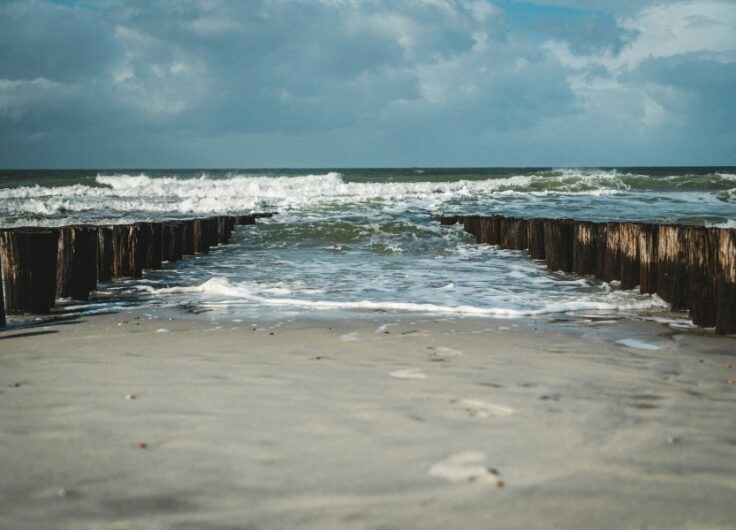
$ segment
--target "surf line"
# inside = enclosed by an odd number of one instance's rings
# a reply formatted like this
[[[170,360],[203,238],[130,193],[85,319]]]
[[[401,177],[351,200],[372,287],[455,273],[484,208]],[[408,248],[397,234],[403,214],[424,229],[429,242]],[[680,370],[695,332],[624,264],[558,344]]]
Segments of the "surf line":
[[[141,278],[143,271],[161,269],[164,262],[173,263],[188,255],[207,254],[211,247],[227,244],[236,225],[253,225],[259,218],[272,217],[275,213],[251,213],[243,215],[225,215],[191,219],[112,225],[77,225],[48,228],[34,227],[23,227],[0,230],[0,268],[3,280],[0,284],[0,327],[6,324],[6,314],[48,314],[60,297],[87,300],[99,282],[107,282],[115,278]]]
[[[502,249],[526,250],[532,260],[544,260],[549,270],[593,276],[607,282],[619,281],[623,289],[639,288],[641,294],[656,294],[671,305],[673,310],[687,310],[694,324],[701,327],[715,327],[715,332],[722,335],[736,333],[736,229],[663,224],[624,222],[593,222],[568,219],[520,218],[497,215],[440,215],[434,217],[443,225],[462,224],[465,231],[475,236],[477,244],[495,245]]]

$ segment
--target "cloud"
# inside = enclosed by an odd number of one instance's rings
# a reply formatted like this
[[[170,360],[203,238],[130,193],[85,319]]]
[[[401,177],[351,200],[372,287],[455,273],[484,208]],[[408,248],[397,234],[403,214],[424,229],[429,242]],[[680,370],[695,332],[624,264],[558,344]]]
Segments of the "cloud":
[[[229,0],[66,2],[5,2],[0,9],[0,157],[6,165],[57,164],[119,166],[378,165],[617,164],[656,160],[665,163],[685,157],[693,163],[734,160],[735,120],[736,5],[713,0],[683,2],[542,0],[527,2],[472,0],[254,0],[246,4]]]

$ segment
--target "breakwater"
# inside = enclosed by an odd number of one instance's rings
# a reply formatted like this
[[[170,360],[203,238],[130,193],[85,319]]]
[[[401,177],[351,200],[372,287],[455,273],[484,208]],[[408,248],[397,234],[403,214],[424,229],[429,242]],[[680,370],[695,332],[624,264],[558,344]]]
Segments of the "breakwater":
[[[49,228],[23,227],[0,230],[0,268],[3,280],[0,284],[0,325],[5,325],[7,314],[48,314],[54,307],[56,300],[63,298],[86,300],[99,283],[107,282],[115,278],[141,278],[144,270],[159,270],[164,262],[173,263],[187,255],[206,254],[211,248],[229,242],[234,226],[254,224],[259,217],[271,217],[273,213],[254,213],[237,216],[216,216],[183,220],[110,225],[80,225]]]
[[[714,327],[718,334],[736,334],[736,229],[666,224],[578,221],[570,219],[528,219],[495,215],[487,216],[473,215],[469,216],[438,216],[437,220],[443,225],[463,224],[464,230],[475,236],[477,244],[496,245],[503,249],[526,250],[531,259],[544,260],[550,270],[593,276],[607,282],[618,281],[623,289],[639,288],[642,294],[657,294],[675,310],[688,310],[694,324],[703,327]]]

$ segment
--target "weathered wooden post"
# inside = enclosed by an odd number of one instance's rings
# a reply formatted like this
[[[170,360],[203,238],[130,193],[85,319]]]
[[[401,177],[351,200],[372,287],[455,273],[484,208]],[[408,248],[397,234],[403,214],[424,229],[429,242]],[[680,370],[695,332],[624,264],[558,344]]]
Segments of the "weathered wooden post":
[[[641,262],[640,263],[639,245],[641,225],[637,223],[621,223],[619,231],[620,249],[620,270],[619,277],[622,289],[632,289],[640,284]]]
[[[21,229],[0,230],[0,259],[3,265],[3,274],[6,314],[20,314],[24,313],[47,314],[54,305],[56,294],[56,280],[58,231],[54,229]]]
[[[687,309],[688,279],[685,255],[684,232],[681,227],[674,225],[659,225],[657,235],[657,278],[656,282],[657,294],[671,305],[673,310]]]
[[[255,214],[249,214],[247,215],[239,215],[235,216],[235,224],[244,225],[252,225],[256,224],[256,218]],[[440,224],[445,225],[454,225],[457,221],[457,215],[449,217],[440,216]]]
[[[174,222],[168,222],[162,224],[162,259],[171,263],[181,259],[183,255],[183,237],[184,225]]]
[[[173,222],[170,227],[171,233],[172,255],[173,260],[176,261],[183,259],[183,249],[184,231],[185,225],[181,222]]]
[[[162,223],[158,222],[153,222],[151,223],[145,223],[146,229],[149,233],[149,243],[147,247],[144,262],[144,268],[154,270],[161,269],[163,260],[162,255],[162,231]]]
[[[189,219],[181,222],[182,224],[181,236],[182,238],[181,245],[182,255],[195,255],[194,244],[194,220]]]
[[[598,225],[592,222],[584,221],[575,221],[573,224],[573,256],[572,271],[577,274],[582,275],[595,275],[597,271],[598,247]]]
[[[657,264],[657,237],[658,229],[657,225],[651,224],[645,224],[640,226],[639,241],[640,275],[640,293],[645,294],[652,294],[657,292],[656,283],[657,272],[656,268]]]
[[[731,334],[736,333],[736,229],[718,229],[713,232],[717,252],[716,265],[716,323],[716,334]]]
[[[3,287],[2,274],[2,254],[0,251],[0,327],[4,327],[6,325],[5,306],[4,291]]]
[[[439,221],[441,225],[453,225],[458,223],[458,216],[439,216]],[[237,224],[244,225],[255,224],[255,215],[248,215],[246,216],[238,216],[237,220]]]
[[[230,236],[229,221],[228,216],[216,216],[217,227],[218,239],[218,244],[226,244],[229,242]]]
[[[97,282],[109,282],[112,278],[113,256],[113,229],[109,226],[98,226],[98,246],[97,269]]]
[[[67,226],[59,228],[57,260],[57,289],[56,294],[57,298],[71,298],[79,300],[88,300],[90,292],[96,289],[97,279],[98,237],[98,231],[96,227],[88,226]]]
[[[211,217],[206,219],[208,227],[208,234],[209,240],[208,242],[210,247],[217,247],[220,243],[220,236],[217,217]]]
[[[528,242],[529,255],[531,259],[540,260],[545,260],[544,239],[544,225],[545,219],[535,218],[537,219],[530,219],[527,226],[528,234],[527,236]]]
[[[687,300],[690,317],[695,325],[706,327],[716,326],[716,290],[718,246],[717,233],[702,227],[684,227],[684,241],[686,241],[687,292]]]
[[[620,280],[621,271],[620,248],[620,223],[616,222],[608,222],[604,233],[603,242],[602,253],[602,262],[598,262],[602,267],[599,278],[606,282],[611,282],[616,280]]]
[[[113,257],[111,271],[113,278],[118,278],[129,277],[131,274],[130,266],[129,235],[129,225],[112,225],[112,243]]]
[[[479,224],[480,217],[476,215],[474,216],[464,216],[463,219],[464,230],[468,233],[476,237],[476,243],[480,243],[480,222]]]
[[[523,250],[528,248],[527,225],[527,221],[519,218],[508,217],[500,219],[500,234],[501,238],[500,245],[501,248],[516,250]]]
[[[209,224],[206,219],[194,219],[194,227],[193,234],[194,240],[194,252],[197,254],[205,254],[209,252],[209,231],[208,233]]]
[[[551,220],[544,223],[545,261],[549,269],[555,271],[560,270],[566,272],[571,272],[573,259],[573,226],[571,221],[567,220]]]
[[[129,262],[130,276],[135,279],[142,278],[143,266],[144,262],[150,242],[150,233],[138,224],[128,226],[129,234],[128,238],[129,252]]]

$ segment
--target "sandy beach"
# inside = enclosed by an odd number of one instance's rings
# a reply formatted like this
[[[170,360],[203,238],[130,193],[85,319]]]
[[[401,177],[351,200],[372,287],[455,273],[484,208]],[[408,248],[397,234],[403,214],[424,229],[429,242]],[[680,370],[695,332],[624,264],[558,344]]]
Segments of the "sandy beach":
[[[0,331],[0,462],[0,527],[10,529],[438,528],[732,528],[736,517],[736,384],[736,340],[699,331],[679,331],[652,322],[621,322],[446,319],[389,314],[351,319],[244,322],[168,310],[139,309]]]

